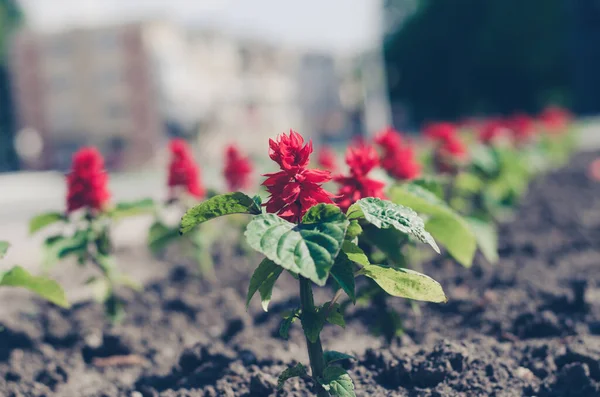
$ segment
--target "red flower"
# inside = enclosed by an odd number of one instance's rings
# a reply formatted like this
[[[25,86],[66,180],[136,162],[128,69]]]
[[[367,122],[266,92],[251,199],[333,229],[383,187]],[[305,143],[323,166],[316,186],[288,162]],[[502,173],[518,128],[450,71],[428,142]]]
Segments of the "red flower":
[[[450,123],[446,122],[438,122],[434,123],[430,123],[424,127],[424,133],[425,137],[431,140],[436,141],[446,141],[453,138],[456,134],[456,129],[454,125]]]
[[[184,187],[189,194],[198,198],[202,198],[205,194],[205,190],[201,182],[199,169],[194,160],[191,152],[186,142],[182,139],[174,139],[170,142],[171,160],[169,168],[168,184],[169,188]]]
[[[320,168],[327,170],[334,173],[337,169],[337,161],[335,153],[332,149],[324,145],[320,150],[317,159],[318,164]]]
[[[305,146],[303,137],[290,129],[290,135],[282,134],[275,140],[269,139],[269,157],[280,165],[281,171],[275,173],[265,174],[267,178],[263,183],[270,195],[269,199],[265,204],[268,212],[277,214],[282,218],[292,222],[299,223],[306,212],[313,206],[320,203],[333,203],[332,199],[333,195],[323,189],[320,185],[332,179],[329,171],[307,169],[309,157],[312,152],[312,144],[310,140]]]
[[[479,138],[480,142],[487,144],[491,143],[502,136],[507,132],[510,132],[506,127],[504,122],[499,119],[490,119],[484,123],[479,131]]]
[[[458,166],[466,161],[468,157],[467,149],[461,140],[456,136],[446,140],[439,145],[435,151],[434,158],[434,163],[438,172],[447,173],[457,172]]]
[[[517,143],[522,143],[527,141],[534,135],[535,131],[535,125],[533,119],[529,116],[525,114],[519,113],[510,118],[507,122],[507,125],[513,133],[513,137]]]
[[[412,147],[403,144],[403,140],[400,133],[390,127],[384,130],[376,136],[375,141],[382,149],[383,152],[380,161],[382,168],[391,176],[396,179],[403,180],[408,180],[416,178],[421,173],[421,168],[415,158],[415,154]]]
[[[335,182],[341,185],[338,194],[336,201],[339,207],[345,211],[354,203],[362,198],[371,197],[385,198],[383,190],[385,186],[384,183],[367,177],[368,173],[379,165],[378,155],[376,151],[373,147],[366,144],[361,144],[348,148],[346,156],[346,162],[350,168],[350,176],[338,176],[334,178]]]
[[[252,173],[253,169],[252,165],[248,157],[243,156],[235,145],[231,144],[226,149],[226,161],[223,173],[227,182],[229,190],[232,191],[248,188],[250,181],[250,174]]]
[[[571,120],[571,116],[568,111],[558,107],[552,106],[545,109],[539,117],[546,131],[553,133],[560,133],[565,131],[568,125]]]
[[[107,186],[108,180],[108,176],[104,168],[104,160],[98,150],[94,148],[83,148],[74,154],[72,164],[72,170],[67,176],[67,211],[71,212],[81,208],[87,208],[101,211],[110,198],[110,193]]]

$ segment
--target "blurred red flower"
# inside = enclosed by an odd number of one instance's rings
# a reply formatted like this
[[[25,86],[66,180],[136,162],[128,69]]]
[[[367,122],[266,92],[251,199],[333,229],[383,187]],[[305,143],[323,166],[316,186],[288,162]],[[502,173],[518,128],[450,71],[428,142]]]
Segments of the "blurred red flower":
[[[199,169],[194,160],[193,156],[189,147],[185,140],[181,139],[173,139],[170,143],[169,148],[171,152],[171,161],[169,167],[168,185],[171,189],[179,187],[183,187],[187,193],[197,198],[203,198],[205,195],[205,190],[201,182]]]
[[[544,127],[547,132],[554,133],[560,133],[565,131],[569,124],[572,118],[571,114],[566,110],[559,107],[553,106],[548,107],[540,114],[539,118]]]
[[[442,142],[436,149],[434,155],[434,165],[438,172],[445,173],[452,173],[457,171],[460,164],[465,162],[469,156],[465,145],[457,136],[453,136],[453,137]]]
[[[532,138],[535,133],[535,124],[533,118],[523,113],[518,113],[513,116],[507,120],[507,127],[511,130],[514,139],[517,144],[526,142]]]
[[[375,141],[377,145],[381,147],[383,153],[380,158],[380,163],[383,169],[393,178],[401,180],[408,180],[416,178],[421,173],[421,168],[415,157],[413,148],[404,143],[401,134],[389,126],[376,136]]]
[[[339,207],[345,211],[354,203],[362,198],[371,197],[385,198],[383,190],[385,186],[383,182],[372,179],[367,176],[369,172],[379,165],[378,154],[373,146],[363,143],[348,148],[346,155],[346,162],[350,169],[350,176],[336,176],[334,179],[336,183],[341,184],[336,201]]]
[[[250,181],[250,176],[253,170],[253,168],[249,158],[242,155],[238,148],[232,144],[226,148],[226,159],[223,173],[228,185],[229,191],[235,191],[248,188]]]
[[[102,156],[98,150],[94,148],[89,147],[81,149],[73,155],[71,172],[67,176],[67,212],[71,212],[81,208],[87,208],[101,211],[110,198],[110,193],[108,190],[108,176],[104,168],[104,161]]]
[[[320,150],[318,155],[317,160],[319,167],[325,170],[332,172],[336,172],[338,168],[337,165],[337,160],[335,152],[331,148],[327,146],[323,146]]]
[[[426,125],[424,129],[424,136],[428,139],[435,141],[446,141],[453,138],[456,134],[456,127],[452,123],[444,122],[434,122]]]
[[[510,131],[506,126],[504,121],[500,119],[489,119],[481,125],[479,132],[479,139],[481,143],[489,144],[501,137]]]
[[[304,146],[304,138],[299,134],[291,130],[289,134],[282,134],[275,140],[269,139],[269,157],[279,164],[281,171],[274,173],[264,174],[267,178],[263,183],[270,195],[269,199],[265,204],[268,213],[276,213],[282,218],[292,222],[299,223],[306,212],[313,206],[320,203],[333,203],[332,199],[333,195],[322,188],[322,184],[331,180],[331,173],[327,171],[306,168],[309,162],[309,157],[313,150],[311,140]]]

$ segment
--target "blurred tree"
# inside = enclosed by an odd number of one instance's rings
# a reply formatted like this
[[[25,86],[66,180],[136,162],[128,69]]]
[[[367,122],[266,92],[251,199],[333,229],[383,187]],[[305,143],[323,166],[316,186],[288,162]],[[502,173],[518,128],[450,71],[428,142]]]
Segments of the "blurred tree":
[[[22,14],[15,0],[0,0],[0,171],[8,171],[18,169],[18,158],[14,149],[14,144],[13,140],[15,125],[14,111],[11,93],[7,61],[8,56],[9,38],[10,35],[22,20]]]
[[[568,105],[570,101],[567,47],[567,21],[564,15],[564,0],[419,0],[385,0],[386,11],[410,7],[411,15],[404,15],[403,20],[388,22],[389,29],[384,45],[391,103],[405,103],[414,121],[421,122],[426,119],[450,119],[473,114],[508,113],[519,110],[534,112],[543,107],[548,100]],[[396,11],[390,15],[402,15]]]

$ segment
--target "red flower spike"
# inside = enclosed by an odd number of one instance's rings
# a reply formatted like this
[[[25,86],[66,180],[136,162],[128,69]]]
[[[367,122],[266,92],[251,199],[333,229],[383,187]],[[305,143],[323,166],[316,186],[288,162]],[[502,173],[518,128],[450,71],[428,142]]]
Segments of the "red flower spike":
[[[170,188],[183,187],[191,195],[198,198],[203,198],[205,195],[205,190],[201,182],[199,169],[194,160],[190,149],[187,143],[182,139],[174,139],[170,142],[171,160],[169,167],[168,185]]]
[[[375,141],[382,149],[383,153],[380,159],[380,163],[383,169],[392,177],[399,180],[408,180],[416,178],[421,173],[421,168],[416,160],[414,151],[411,146],[404,144],[401,134],[389,126],[376,136]]]
[[[379,162],[376,151],[372,146],[365,144],[361,144],[347,149],[346,162],[350,168],[350,176],[338,176],[334,178],[335,182],[341,184],[336,201],[340,208],[345,211],[354,203],[362,198],[369,197],[385,198],[383,190],[385,186],[384,183],[367,177],[368,173],[377,166]]]
[[[299,223],[306,212],[313,206],[320,203],[333,203],[332,199],[333,195],[322,188],[322,184],[331,180],[331,174],[327,171],[311,169],[307,169],[310,154],[312,150],[312,144],[311,140],[304,146],[304,139],[297,133],[291,130],[289,135],[282,134],[275,140],[269,140],[269,156],[280,165],[281,171],[263,175],[268,178],[262,183],[270,194],[269,200],[264,204],[268,213],[276,213],[282,218],[292,222]]]
[[[463,163],[467,160],[468,156],[467,150],[464,144],[458,137],[455,137],[447,140],[437,147],[434,157],[435,166],[438,172],[447,173],[452,173],[456,171],[460,163]]]
[[[104,161],[99,151],[94,148],[83,148],[74,154],[72,164],[72,170],[67,176],[67,212],[71,212],[81,208],[87,208],[95,210],[102,210],[110,198],[110,193],[108,190],[108,176],[104,168]]]
[[[565,131],[572,118],[571,114],[567,110],[554,106],[550,106],[543,111],[539,118],[544,127],[547,132],[554,134],[560,133]]]
[[[511,132],[507,128],[502,120],[498,119],[490,119],[484,123],[479,131],[479,141],[485,144],[489,144],[506,134],[507,132]]]
[[[237,147],[232,144],[227,147],[225,156],[226,158],[223,174],[227,182],[230,191],[235,191],[248,188],[250,181],[250,176],[253,170],[253,168],[249,158],[242,155]]]
[[[434,123],[430,123],[424,127],[424,133],[425,137],[433,141],[448,141],[456,136],[456,128],[453,124],[446,122],[438,122]]]
[[[319,167],[325,170],[332,172],[336,172],[338,168],[337,165],[337,159],[335,153],[331,148],[325,146],[320,149],[317,160]]]
[[[507,121],[507,125],[513,133],[513,137],[517,143],[523,143],[529,140],[534,135],[535,131],[535,127],[534,120],[529,116],[525,114],[520,113],[513,116]]]

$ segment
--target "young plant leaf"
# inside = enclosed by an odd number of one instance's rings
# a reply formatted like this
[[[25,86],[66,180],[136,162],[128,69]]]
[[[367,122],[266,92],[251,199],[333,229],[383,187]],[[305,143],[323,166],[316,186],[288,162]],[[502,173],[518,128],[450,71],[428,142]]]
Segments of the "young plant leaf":
[[[0,272],[0,286],[21,287],[35,293],[41,297],[59,306],[66,308],[70,306],[62,289],[59,284],[52,280],[44,277],[34,276],[32,275],[23,268],[19,266],[16,266],[6,272]]]
[[[211,219],[225,215],[236,214],[252,214],[256,215],[261,213],[261,209],[252,198],[240,192],[234,192],[215,196],[188,210],[182,218],[179,232],[183,234],[188,232],[198,225]]]
[[[397,185],[392,188],[389,194],[394,202],[411,208],[420,214],[428,215],[429,217],[425,225],[426,230],[439,242],[448,250],[449,254],[461,264],[466,267],[470,267],[472,263],[477,247],[476,238],[468,223],[445,203],[431,192],[411,183]]]
[[[285,220],[274,214],[264,214],[254,217],[247,227],[245,234],[249,245],[285,269],[308,278],[320,286],[324,286],[329,275],[330,270],[341,248],[347,227],[349,222],[335,205],[319,204],[308,211],[300,225],[296,225]]]
[[[439,249],[433,238],[425,229],[423,220],[418,216],[414,210],[395,203],[377,198],[370,197],[359,200],[348,209],[347,213],[348,219],[358,219],[363,218],[368,222],[381,229],[394,228],[406,234],[413,235],[422,242],[430,245],[435,251],[439,253]]]
[[[354,265],[352,261],[350,261],[344,252],[340,252],[336,258],[335,262],[330,272],[332,276],[337,283],[350,298],[354,304],[356,302],[355,287]]]
[[[335,351],[325,351],[324,354],[325,365],[328,366],[334,362],[349,359],[355,359],[355,357],[354,356],[339,352]]]
[[[331,396],[340,397],[356,397],[354,390],[354,386],[351,378],[343,368],[336,366],[327,366],[323,373],[323,377],[319,381],[325,390],[329,392]]]
[[[325,324],[325,320],[323,312],[301,312],[301,319],[302,327],[304,331],[305,335],[310,342],[315,343],[317,340]]]
[[[250,280],[250,283],[246,301],[246,308],[248,308],[250,302],[256,291],[259,291],[261,298],[262,305],[264,312],[268,311],[268,305],[270,301],[273,287],[278,278],[283,270],[283,268],[268,258],[265,258],[259,265],[254,272]]]
[[[301,364],[299,363],[292,367],[289,367],[281,373],[278,379],[277,389],[280,390],[282,389],[285,382],[289,379],[296,377],[302,377],[307,376],[306,368]]]
[[[7,251],[11,244],[6,241],[0,241],[0,259],[1,259],[5,256]]]
[[[351,220],[349,224],[346,235],[346,240],[352,240],[360,235],[363,231],[362,227],[361,226],[357,220]]]
[[[44,213],[36,216],[30,220],[29,225],[29,233],[32,234],[52,224],[59,222],[64,222],[68,219],[65,214],[57,212],[47,212],[49,213]]]
[[[289,329],[293,322],[298,319],[301,312],[302,311],[298,308],[292,311],[287,313],[283,315],[283,319],[281,323],[279,332],[280,336],[284,339],[288,339],[289,335]]]
[[[383,290],[393,296],[417,300],[440,303],[448,301],[440,284],[428,276],[409,269],[399,268],[394,268],[378,265],[369,265],[362,268],[359,273],[374,280]]]
[[[129,202],[125,202],[117,203],[115,207],[108,213],[110,217],[116,220],[134,216],[149,214],[153,213],[155,210],[155,206],[154,201],[150,198],[146,198],[140,200]]]
[[[406,261],[402,250],[404,246],[409,240],[408,235],[405,234],[396,229],[391,228],[387,229],[380,229],[372,225],[366,225],[362,237],[365,241],[379,249],[384,256],[381,260],[386,260],[390,261],[397,266],[403,266]],[[371,255],[373,258],[373,253]]]
[[[331,309],[328,302],[321,307],[320,311],[323,315],[327,315],[326,321],[333,325],[337,325],[345,329],[346,324],[343,315],[340,310],[340,305],[336,302]]]
[[[495,264],[499,260],[498,249],[497,247],[498,243],[498,238],[497,231],[493,223],[489,222],[485,222],[475,218],[466,218],[477,239],[478,247],[488,262]]]
[[[362,266],[370,264],[369,260],[363,250],[355,244],[347,240],[343,242],[342,251],[346,254],[347,258],[353,262],[357,263]]]
[[[60,235],[52,236],[46,239],[44,245],[44,265],[47,269],[52,266],[62,259],[72,254],[83,256],[87,251],[88,237],[86,231],[78,231],[72,236],[64,236]]]

